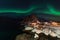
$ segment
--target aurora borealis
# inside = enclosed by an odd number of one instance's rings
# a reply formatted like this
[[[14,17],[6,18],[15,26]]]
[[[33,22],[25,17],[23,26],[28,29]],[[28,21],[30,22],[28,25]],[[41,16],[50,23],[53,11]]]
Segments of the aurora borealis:
[[[33,6],[29,7],[31,8],[25,9],[4,9],[6,8],[0,9],[0,13],[10,12],[15,13],[31,13],[39,7]],[[42,13],[49,14],[56,15],[60,16],[60,12],[56,10],[53,6],[49,5],[47,7],[48,10],[44,9],[43,11],[39,10],[37,11],[40,11],[35,13]]]
[[[43,0],[45,1],[41,0],[33,0],[35,1],[31,0],[16,0],[18,1],[11,0],[7,1],[7,0],[6,1],[0,0],[0,16],[5,16],[17,18],[20,16],[24,16],[23,17],[32,13],[34,13],[40,16],[37,17],[41,17],[45,19],[51,20],[55,20],[60,21],[60,5],[59,7],[60,3],[59,5],[60,2],[59,1],[55,1],[49,0],[51,1]],[[43,15],[42,16],[42,14],[43,14]]]
[[[60,16],[60,11],[57,11],[53,6],[49,5],[48,6],[48,10],[43,13],[45,13],[49,14],[56,15]]]
[[[54,3],[55,3],[55,1],[47,1],[47,0],[44,1],[41,1],[41,0],[39,1],[39,0],[35,0],[34,2],[33,0],[29,0],[29,1],[28,0],[17,0],[18,1],[10,0],[10,1],[7,1],[7,0],[6,1],[2,1],[2,0],[0,1],[0,13],[12,12],[12,13],[17,13],[18,14],[18,13],[21,14],[21,13],[28,13],[29,14],[29,13],[44,13],[44,14],[51,14],[52,15],[60,16],[60,11],[55,8],[55,6],[54,6],[55,4]],[[56,3],[58,5],[58,3]],[[42,10],[41,10],[42,7]],[[37,8],[39,8],[37,9]],[[20,1],[20,2],[19,1]],[[57,1],[56,1],[57,2]],[[47,5],[48,4],[48,5]],[[52,4],[53,4],[53,5]],[[39,9],[39,10],[38,9]]]
[[[6,9],[0,10],[0,13],[10,12],[15,13],[28,13],[34,10],[34,7],[33,7],[31,8],[30,8],[26,10],[23,10],[19,9],[21,10],[17,9],[19,10],[13,9]]]

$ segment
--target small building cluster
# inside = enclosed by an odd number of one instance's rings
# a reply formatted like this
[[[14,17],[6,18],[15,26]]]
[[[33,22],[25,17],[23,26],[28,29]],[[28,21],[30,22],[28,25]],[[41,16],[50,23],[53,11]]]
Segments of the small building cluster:
[[[49,35],[53,37],[57,37],[60,38],[60,23],[59,22],[51,21],[47,22],[43,22],[39,20],[38,19],[35,15],[31,15],[24,20],[25,26],[25,30],[32,30],[30,31],[35,33],[34,39],[35,38],[39,37],[40,32],[41,33],[44,33],[45,35]]]

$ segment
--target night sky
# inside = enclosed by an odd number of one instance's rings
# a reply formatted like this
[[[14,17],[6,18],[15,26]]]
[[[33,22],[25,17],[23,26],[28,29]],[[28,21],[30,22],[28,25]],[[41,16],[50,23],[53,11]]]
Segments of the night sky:
[[[21,27],[19,30],[19,25],[20,27],[19,23],[20,19],[25,17],[26,16],[32,14],[30,13],[34,13],[40,18],[45,18],[43,19],[48,20],[59,21],[60,23],[60,1],[58,0],[0,0],[0,37],[1,39],[0,40],[12,40],[13,37],[16,36],[17,33],[21,33],[20,32]]]
[[[0,13],[9,12],[22,13],[31,13],[29,12],[34,13],[36,11],[40,11],[36,13],[44,13],[56,15],[60,15],[59,12],[60,14],[59,9],[60,11],[60,4],[59,6],[60,2],[59,0],[47,0],[49,1],[45,0],[0,0]]]
[[[60,1],[59,0],[0,0],[0,13],[7,13],[7,14],[0,14],[0,16],[10,16],[10,17],[14,17],[16,18],[19,17],[21,14],[22,16],[28,15],[32,13],[35,13],[35,14],[39,15],[38,17],[40,17],[41,14],[44,14],[44,16],[43,17],[44,19],[48,19],[48,20],[55,20],[55,21],[60,21]],[[50,15],[50,16],[46,16],[45,14]],[[51,17],[50,17],[51,16]]]

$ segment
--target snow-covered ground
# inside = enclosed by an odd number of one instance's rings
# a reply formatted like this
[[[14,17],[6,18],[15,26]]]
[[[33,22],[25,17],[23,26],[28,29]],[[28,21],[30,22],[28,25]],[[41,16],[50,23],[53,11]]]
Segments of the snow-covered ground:
[[[48,36],[49,35],[53,37],[55,37],[60,38],[60,27],[56,27],[46,26],[45,28],[39,29],[31,27],[25,26],[25,30],[31,30],[31,32],[35,32],[35,34],[34,38],[39,37],[39,35],[37,34],[43,33]]]

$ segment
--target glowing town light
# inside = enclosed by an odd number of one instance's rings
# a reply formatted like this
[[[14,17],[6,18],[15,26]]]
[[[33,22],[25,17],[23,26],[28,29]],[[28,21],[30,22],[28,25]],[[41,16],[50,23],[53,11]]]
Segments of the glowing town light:
[[[36,34],[44,33],[45,35],[47,35],[47,36],[49,35],[53,37],[57,37],[60,38],[60,26],[59,27],[57,27],[59,23],[57,22],[50,21],[50,22],[41,22],[41,21],[38,21],[37,17],[36,20],[33,19],[32,21],[34,21],[34,22],[32,22],[30,21],[30,23],[27,24],[30,24],[30,25],[25,26],[25,30],[27,31],[27,30],[31,30],[30,32],[32,32],[35,33],[34,38],[36,38],[40,36]],[[34,25],[32,27],[30,25]],[[42,23],[44,24],[42,25]],[[33,18],[33,17],[32,17]],[[27,19],[28,20],[28,19]],[[27,22],[28,22],[28,21]]]

